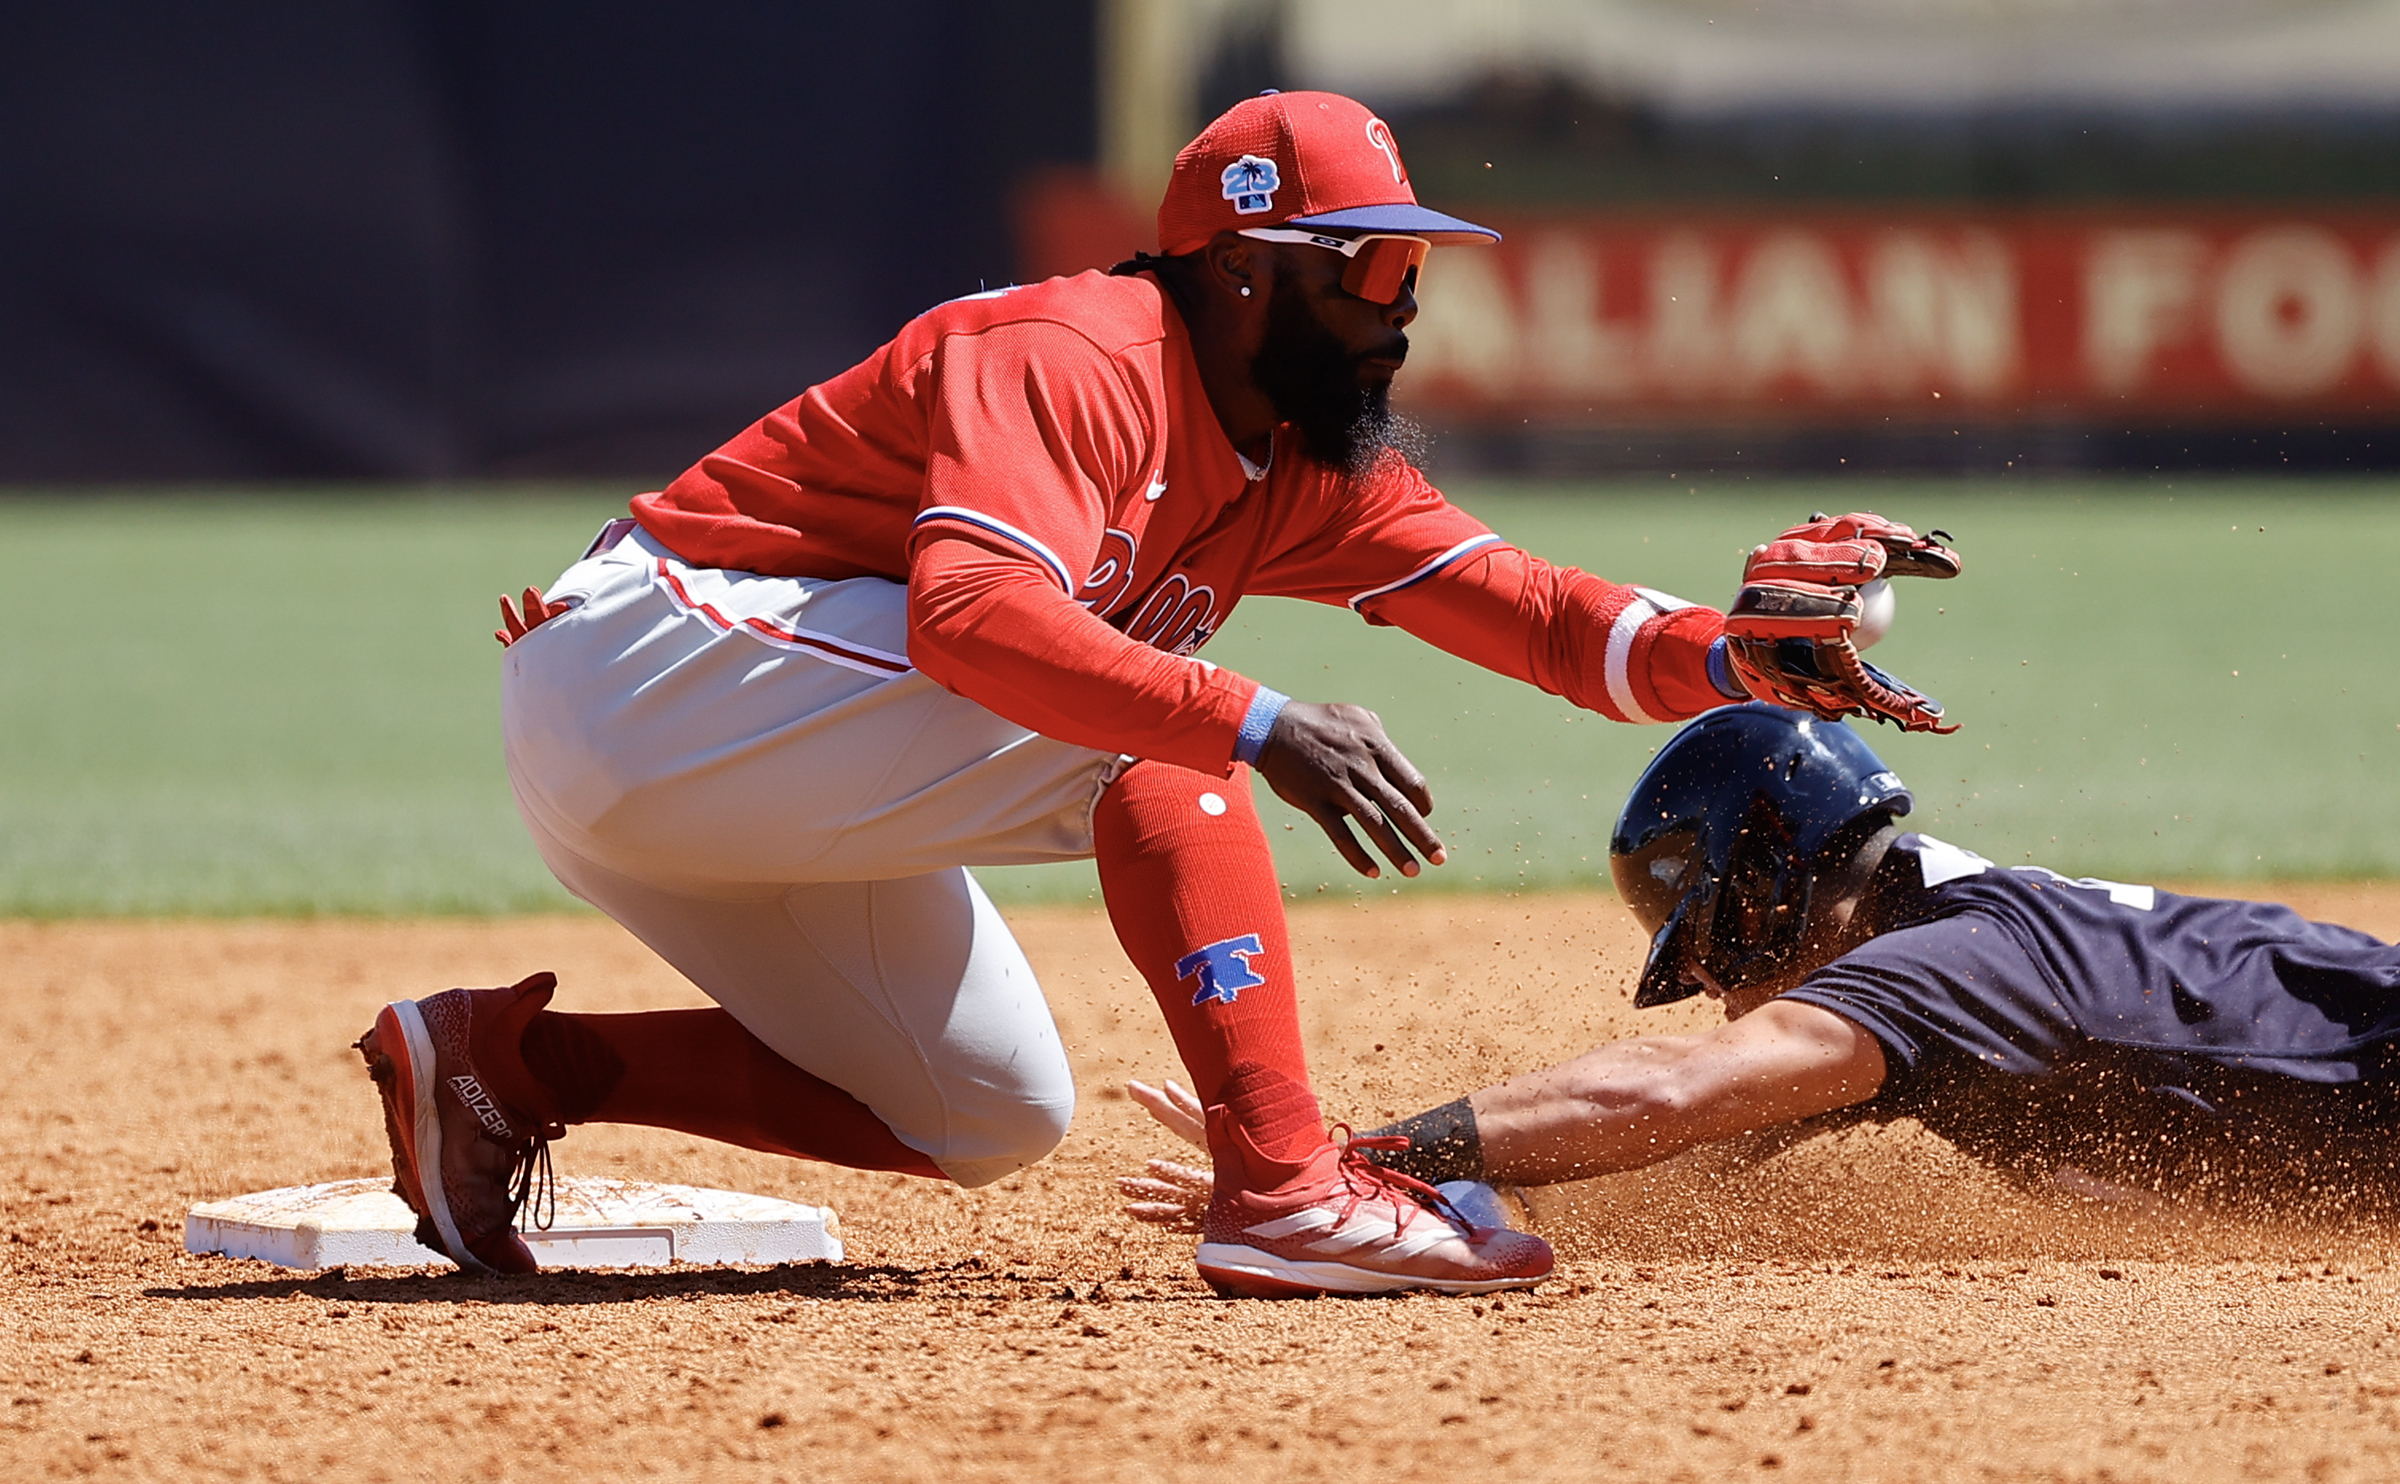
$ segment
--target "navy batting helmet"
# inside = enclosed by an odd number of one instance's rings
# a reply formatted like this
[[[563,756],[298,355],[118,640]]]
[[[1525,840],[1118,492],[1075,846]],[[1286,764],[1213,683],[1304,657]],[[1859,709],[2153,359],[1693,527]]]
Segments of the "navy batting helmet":
[[[1907,788],[1845,723],[1754,702],[1708,712],[1675,734],[1636,782],[1611,838],[1611,866],[1617,889],[1653,938],[1633,1003],[1642,1008],[1669,1003],[1699,992],[1683,972],[1694,961],[1726,988],[1755,983],[1771,974],[1803,939],[1820,876],[1846,865],[1867,838],[1914,803]]]

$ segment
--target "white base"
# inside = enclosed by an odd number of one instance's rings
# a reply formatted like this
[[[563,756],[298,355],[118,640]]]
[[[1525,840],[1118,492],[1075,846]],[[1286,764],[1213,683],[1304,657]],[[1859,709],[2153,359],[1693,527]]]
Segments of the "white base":
[[[556,1217],[548,1230],[525,1229],[521,1234],[541,1267],[659,1267],[674,1264],[752,1264],[843,1259],[838,1221],[833,1210],[738,1192],[592,1177],[572,1177],[557,1181]],[[448,1258],[419,1244],[413,1235],[418,1220],[384,1179],[359,1179],[265,1191],[195,1206],[186,1217],[185,1250],[259,1259],[302,1270],[339,1266],[454,1267]]]

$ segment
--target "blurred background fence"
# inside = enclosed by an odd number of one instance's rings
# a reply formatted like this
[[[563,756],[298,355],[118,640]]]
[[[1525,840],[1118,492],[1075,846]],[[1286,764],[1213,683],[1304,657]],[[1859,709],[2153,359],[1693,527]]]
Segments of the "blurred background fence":
[[[1007,192],[1030,166],[1091,158],[1094,39],[1090,0],[881,0],[875,4],[588,0],[93,0],[0,6],[0,444],[0,480],[24,482],[669,474],[813,380],[856,360],[917,309],[1013,275]]]
[[[941,299],[1153,247],[1146,217],[1173,151],[1213,111],[1266,85],[1350,90],[1392,120],[1423,197],[1505,228],[1503,248],[1436,257],[1405,388],[1450,473],[1751,470],[2380,469],[2400,463],[2400,0],[1161,0],[886,0],[878,5],[362,0],[336,5],[93,0],[0,12],[0,481],[54,483],[583,475],[653,483]]]

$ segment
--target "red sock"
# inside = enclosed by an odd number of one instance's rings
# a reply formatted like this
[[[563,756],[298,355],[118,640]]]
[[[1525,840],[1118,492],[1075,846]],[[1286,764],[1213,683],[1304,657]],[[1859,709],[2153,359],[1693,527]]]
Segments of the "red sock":
[[[1257,1150],[1275,1160],[1297,1161],[1325,1142],[1320,1104],[1309,1087],[1280,887],[1262,826],[1252,804],[1247,768],[1228,780],[1149,760],[1132,766],[1104,792],[1094,815],[1096,855],[1104,897],[1119,940],[1157,998],[1202,1105],[1226,1104]]]
[[[566,1123],[621,1123],[671,1129],[759,1151],[816,1160],[849,1167],[948,1178],[928,1157],[904,1144],[859,1099],[781,1058],[725,1011],[715,1008],[623,1014],[569,1014],[544,1010],[530,1018],[518,1043],[524,1068],[554,1098],[554,1116]]]

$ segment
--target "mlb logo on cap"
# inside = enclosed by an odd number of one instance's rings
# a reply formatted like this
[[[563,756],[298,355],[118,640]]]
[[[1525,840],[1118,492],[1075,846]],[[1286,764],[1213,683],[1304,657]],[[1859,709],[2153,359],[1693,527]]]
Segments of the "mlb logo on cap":
[[[1222,195],[1233,202],[1236,212],[1245,215],[1270,211],[1272,207],[1272,194],[1279,186],[1279,172],[1274,162],[1251,155],[1245,155],[1225,168],[1221,175]]]
[[[1247,99],[1219,117],[1179,154],[1157,218],[1162,252],[1170,256],[1197,250],[1219,231],[1278,225],[1412,235],[1439,245],[1497,242],[1496,231],[1418,205],[1389,127],[1355,100],[1324,92],[1287,92]]]

